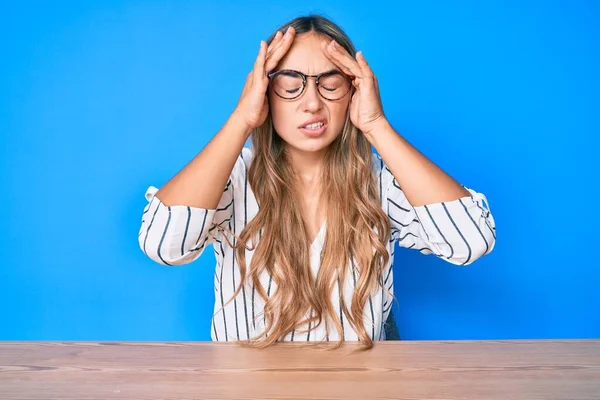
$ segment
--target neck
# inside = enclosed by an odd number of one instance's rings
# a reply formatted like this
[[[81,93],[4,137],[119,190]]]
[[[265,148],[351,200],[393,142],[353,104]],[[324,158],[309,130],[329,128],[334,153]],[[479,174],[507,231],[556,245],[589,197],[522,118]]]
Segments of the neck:
[[[302,186],[307,188],[318,186],[321,180],[321,176],[324,166],[324,162],[326,153],[326,149],[316,152],[307,152],[295,150],[287,151],[289,162],[299,181],[298,183]]]

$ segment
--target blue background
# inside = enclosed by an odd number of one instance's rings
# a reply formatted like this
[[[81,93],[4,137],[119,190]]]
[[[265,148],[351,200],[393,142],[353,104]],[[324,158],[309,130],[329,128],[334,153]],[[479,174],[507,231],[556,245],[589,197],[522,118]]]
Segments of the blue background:
[[[600,28],[598,7],[594,1],[430,1],[370,2],[338,0],[291,3],[223,2],[111,1],[99,2],[3,2],[0,8],[0,222],[0,340],[210,340],[210,318],[212,313],[214,253],[208,248],[197,262],[181,267],[164,267],[146,258],[136,243],[147,186],[161,186],[199,152],[221,126],[234,107],[261,40],[289,18],[317,11],[339,23],[363,52],[379,79],[385,111],[397,130],[461,183],[485,193],[496,221],[498,240],[494,252],[464,269],[412,250],[398,249],[395,264],[396,317],[403,339],[600,338],[600,284],[597,155],[600,126]]]

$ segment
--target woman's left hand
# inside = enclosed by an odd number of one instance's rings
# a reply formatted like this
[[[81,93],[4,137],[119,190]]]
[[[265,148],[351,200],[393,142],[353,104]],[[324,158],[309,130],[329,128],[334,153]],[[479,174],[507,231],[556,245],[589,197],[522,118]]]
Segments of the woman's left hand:
[[[385,122],[385,118],[380,97],[377,79],[360,51],[356,55],[356,59],[351,56],[343,47],[333,40],[329,44],[322,42],[322,49],[325,55],[344,73],[349,76],[352,81],[352,85],[357,89],[351,98],[350,107],[350,118],[353,124],[366,135],[372,135],[375,127]]]

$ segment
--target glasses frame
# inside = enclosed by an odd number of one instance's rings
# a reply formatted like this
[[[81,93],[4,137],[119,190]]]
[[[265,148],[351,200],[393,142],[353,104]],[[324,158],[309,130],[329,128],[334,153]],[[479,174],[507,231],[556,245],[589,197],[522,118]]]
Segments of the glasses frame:
[[[338,70],[333,70],[327,71],[317,75],[308,75],[296,70],[290,69],[281,69],[283,70],[272,71],[267,74],[269,81],[272,81],[275,76],[282,73],[294,73],[300,75],[302,79],[302,88],[299,94],[295,96],[290,98],[281,96],[274,89],[274,93],[279,97],[285,100],[293,100],[299,98],[304,92],[306,88],[307,78],[315,78],[315,83],[317,87],[317,91],[321,97],[327,100],[332,101],[336,101],[341,99],[345,96],[351,91],[352,85],[350,79],[344,74]],[[348,83],[348,90],[344,94],[337,98],[333,99],[328,98],[323,95],[319,89],[319,79],[324,76],[336,75],[340,74]]]

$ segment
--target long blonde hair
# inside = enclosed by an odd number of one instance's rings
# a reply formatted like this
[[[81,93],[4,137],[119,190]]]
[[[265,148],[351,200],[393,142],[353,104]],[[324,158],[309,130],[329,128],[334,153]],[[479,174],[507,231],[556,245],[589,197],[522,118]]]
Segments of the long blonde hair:
[[[272,345],[306,323],[311,331],[325,320],[326,333],[330,333],[327,321],[332,321],[341,339],[343,330],[342,323],[331,301],[331,294],[336,283],[341,287],[348,274],[354,274],[355,289],[349,309],[340,290],[340,305],[347,320],[357,333],[363,349],[372,349],[373,342],[364,325],[363,319],[364,307],[370,296],[381,287],[383,270],[389,259],[387,248],[390,232],[390,221],[381,206],[377,180],[372,171],[372,147],[364,136],[351,122],[347,111],[346,120],[341,133],[329,146],[321,179],[321,204],[326,206],[327,229],[318,276],[313,280],[310,267],[310,245],[301,210],[295,175],[285,151],[283,139],[275,132],[270,113],[264,124],[253,131],[251,144],[255,155],[248,172],[248,181],[259,205],[259,212],[245,227],[239,236],[229,232],[237,238],[237,244],[228,243],[234,247],[242,279],[229,302],[239,294],[243,284],[250,280],[264,303],[265,331],[249,340],[239,341],[243,345],[262,348]],[[335,40],[353,56],[357,53],[350,40],[339,26],[318,14],[292,20],[279,28],[284,33],[288,26],[294,26],[297,35],[312,32]],[[276,284],[276,289],[269,297],[259,278],[265,269]],[[255,250],[249,270],[246,264],[245,249]],[[335,349],[343,343],[333,342]],[[274,39],[273,33],[266,42]],[[253,247],[246,246],[250,240]]]

